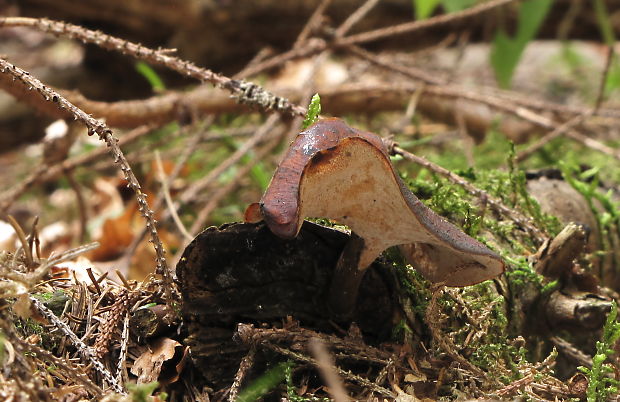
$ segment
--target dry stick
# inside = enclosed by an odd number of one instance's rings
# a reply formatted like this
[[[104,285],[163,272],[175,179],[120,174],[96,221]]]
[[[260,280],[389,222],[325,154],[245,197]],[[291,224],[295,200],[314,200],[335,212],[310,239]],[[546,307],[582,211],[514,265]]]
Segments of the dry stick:
[[[182,203],[188,203],[193,201],[198,195],[202,191],[212,184],[219,176],[236,163],[252,148],[266,137],[275,124],[280,120],[280,116],[276,115],[271,115],[265,122],[256,132],[256,133],[223,162],[201,179],[192,184],[179,198]]]
[[[350,48],[351,52],[376,64],[400,73],[411,78],[418,79],[434,85],[427,86],[424,91],[439,96],[445,96],[465,99],[481,103],[521,118],[541,127],[553,130],[557,129],[557,124],[552,120],[525,107],[515,105],[509,100],[500,98],[496,96],[480,94],[462,87],[456,86],[447,86],[443,85],[443,80],[435,78],[420,70],[387,63],[363,49],[354,47]],[[579,142],[588,147],[620,160],[620,152],[598,141],[592,139],[576,131],[569,128],[566,132],[567,136]]]
[[[83,166],[103,158],[109,155],[109,151],[104,147],[99,147],[85,154],[73,157],[65,160],[56,165],[51,166],[40,176],[36,182],[40,183],[48,181],[60,175],[63,171],[72,170],[78,167]],[[124,146],[132,144],[141,138],[151,133],[155,127],[148,125],[142,125],[126,133],[119,139],[118,144],[120,146]]]
[[[514,159],[518,162],[522,162],[553,140],[563,135],[569,130],[582,123],[586,118],[591,116],[593,111],[590,111],[584,114],[576,116],[558,126],[552,131],[548,133],[526,148],[518,153]]]
[[[319,338],[312,338],[309,342],[309,348],[317,363],[317,366],[324,380],[328,387],[328,392],[335,402],[346,402],[350,400],[340,378],[334,369],[335,365],[335,361],[334,360],[323,343]]]
[[[432,27],[436,27],[452,23],[476,16],[511,3],[517,2],[519,0],[491,0],[459,12],[448,14],[444,14],[424,20],[418,20],[389,27],[379,29],[350,36],[345,38],[336,44],[343,46],[364,43],[420,30]]]
[[[35,184],[48,181],[62,174],[67,171],[71,171],[77,167],[101,158],[110,153],[107,149],[102,147],[94,150],[87,154],[78,156],[58,163],[53,165],[41,165],[35,172],[30,175],[13,189],[4,194],[0,195],[0,215],[4,212],[26,191]],[[144,135],[150,133],[151,127],[147,126],[141,126],[128,133],[120,139],[119,145],[124,145],[133,142]]]
[[[35,184],[40,176],[47,170],[47,166],[44,164],[38,167],[38,168],[19,184],[5,193],[0,197],[0,217],[4,216],[8,210],[17,199],[31,187]]]
[[[610,67],[614,54],[613,47],[608,47],[608,51],[606,57],[606,62],[602,73],[597,96],[595,103],[594,109],[585,112],[569,120],[556,128],[551,132],[542,137],[538,141],[516,155],[516,162],[521,162],[530,156],[552,140],[559,137],[572,128],[582,123],[587,118],[597,113],[604,99],[604,90]]]
[[[240,363],[237,373],[236,373],[232,384],[229,390],[228,401],[231,402],[236,402],[239,392],[240,387],[245,377],[254,364],[255,359],[256,355],[256,347],[251,347],[247,354],[243,358]]]
[[[602,104],[604,100],[605,94],[605,88],[607,80],[611,65],[614,59],[615,52],[613,46],[607,46],[606,60],[601,78],[599,85],[598,94],[596,99],[594,109],[598,110]]]
[[[227,90],[241,102],[258,106],[264,109],[271,109],[286,114],[303,116],[306,112],[305,108],[293,104],[287,100],[271,93],[256,84],[232,79],[197,66],[190,62],[168,55],[169,51],[151,49],[144,46],[108,35],[101,32],[89,30],[76,25],[51,20],[19,17],[0,18],[0,26],[8,27],[23,26],[32,27],[59,36],[64,36],[93,44],[105,49],[120,52],[151,63],[164,66],[181,74],[203,81],[207,81],[220,88]]]
[[[390,147],[388,143],[388,149],[390,149],[392,154],[400,155],[404,158],[422,166],[446,178],[451,182],[460,186],[468,192],[486,202],[493,209],[510,219],[529,233],[533,238],[536,244],[542,244],[548,237],[545,233],[532,224],[530,219],[526,217],[519,212],[507,206],[497,198],[493,197],[486,192],[476,187],[461,177],[450,171],[423,158],[408,152],[397,146]]]
[[[36,90],[42,96],[44,101],[56,103],[59,108],[67,111],[73,115],[74,119],[82,122],[87,128],[90,135],[97,134],[100,139],[105,142],[124,175],[129,187],[134,191],[141,215],[145,218],[147,227],[150,231],[150,235],[156,255],[157,273],[163,276],[165,300],[170,308],[173,301],[173,290],[174,284],[165,257],[165,251],[158,235],[153,214],[137,180],[122,151],[118,145],[118,141],[113,135],[112,130],[102,122],[95,119],[80,109],[76,107],[55,91],[46,86],[27,72],[9,63],[3,59],[0,59],[0,72],[11,76],[27,88]]]
[[[155,150],[155,158],[158,176],[161,184],[161,190],[169,212],[174,222],[178,229],[181,233],[186,239],[186,240],[191,241],[193,238],[187,231],[177,212],[171,197],[168,185],[169,181],[165,174],[162,163],[160,154],[158,150]]]
[[[76,200],[78,208],[79,219],[80,223],[80,229],[78,238],[78,242],[81,244],[84,243],[86,235],[87,229],[87,224],[88,216],[86,203],[79,183],[75,178],[73,171],[69,170],[65,170],[65,176],[68,181],[70,186],[74,192],[76,196]]]
[[[354,35],[336,40],[332,43],[322,42],[317,42],[302,48],[295,48],[281,54],[273,57],[253,67],[246,70],[247,76],[251,76],[268,69],[281,65],[287,61],[298,58],[306,57],[323,51],[330,47],[345,47],[350,45],[359,44],[400,34],[409,33],[466,19],[481,14],[518,0],[493,0],[477,6],[458,12],[446,15],[441,15],[424,20],[412,22],[371,31]]]
[[[335,36],[338,40],[348,33],[351,28],[361,20],[377,5],[380,0],[368,0],[357,9],[335,30]]]
[[[333,0],[322,0],[304,26],[301,31],[292,47],[293,48],[299,48],[309,37],[313,30],[318,26],[325,11],[331,4]]]

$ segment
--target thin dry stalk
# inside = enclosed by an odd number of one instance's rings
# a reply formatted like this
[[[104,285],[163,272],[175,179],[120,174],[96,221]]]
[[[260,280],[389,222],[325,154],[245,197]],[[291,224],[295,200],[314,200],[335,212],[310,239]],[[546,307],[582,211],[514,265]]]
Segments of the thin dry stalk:
[[[238,371],[235,375],[233,382],[229,390],[228,399],[229,402],[236,402],[242,382],[254,364],[255,359],[256,355],[256,348],[252,347],[240,362]]]
[[[335,362],[323,343],[319,338],[312,338],[309,343],[309,348],[317,363],[317,367],[319,370],[323,379],[328,387],[328,392],[335,402],[346,402],[350,400],[342,382],[335,369]]]
[[[350,51],[354,54],[370,61],[374,64],[399,73],[405,76],[431,84],[425,87],[424,92],[435,95],[453,98],[460,98],[480,103],[501,111],[515,116],[541,127],[551,130],[557,129],[558,125],[553,120],[531,110],[527,101],[518,104],[513,103],[511,98],[506,96],[502,97],[490,94],[478,93],[456,85],[447,85],[445,80],[439,79],[419,69],[387,63],[371,53],[356,47],[349,47]],[[620,152],[606,145],[568,127],[565,131],[566,136],[590,148],[620,160]]]
[[[534,143],[518,153],[515,158],[516,162],[521,162],[525,160],[550,142],[566,133],[569,130],[582,123],[587,117],[591,116],[593,111],[590,111],[589,113],[576,116],[558,126],[550,132],[542,137]]]
[[[319,25],[327,8],[332,4],[332,0],[322,0],[304,26],[296,39],[295,43],[293,44],[293,48],[300,48],[309,37],[313,30],[317,28]]]
[[[604,100],[605,96],[605,89],[611,65],[612,65],[615,58],[615,52],[613,46],[607,46],[606,59],[604,67],[599,85],[598,94],[596,98],[594,109],[596,110],[600,108]]]
[[[191,139],[188,144],[184,147],[183,153],[178,158],[172,171],[168,177],[167,180],[168,185],[174,181],[179,175],[192,154],[200,143],[208,139],[213,139],[207,137],[209,133],[206,129],[214,122],[214,117],[211,116],[198,124],[198,133],[190,137]],[[147,228],[143,228],[141,232],[135,236],[130,245],[126,248],[122,260],[127,268],[130,264],[131,258],[134,254],[138,246],[142,241],[147,232]],[[164,198],[164,195],[161,190],[154,203],[153,209],[157,212],[160,208]]]
[[[295,48],[266,60],[252,68],[246,70],[247,76],[251,76],[263,71],[282,65],[286,62],[294,59],[306,57],[316,54],[330,48],[339,48],[381,39],[406,33],[410,33],[429,28],[443,25],[459,21],[479,15],[518,0],[493,0],[459,12],[433,17],[426,20],[417,21],[366,32],[342,38],[336,39],[332,42],[318,41],[310,43],[303,47]]]
[[[41,165],[25,179],[20,183],[6,193],[0,197],[0,216],[5,215],[8,210],[16,200],[38,181],[39,177],[44,174],[47,169],[46,165]]]
[[[335,34],[335,38],[341,38],[348,33],[351,28],[360,21],[378,4],[380,0],[367,0],[357,9],[336,29]]]
[[[466,9],[462,11],[449,14],[444,14],[423,20],[419,20],[379,29],[349,36],[337,42],[337,46],[342,46],[365,43],[404,34],[422,30],[432,27],[436,27],[453,23],[486,13],[490,11],[509,4],[517,2],[519,0],[491,0]]]
[[[79,244],[84,243],[86,237],[88,216],[87,208],[83,193],[81,187],[79,183],[75,178],[73,171],[69,170],[65,170],[65,176],[76,196],[76,200],[78,208],[78,214],[79,218],[80,226],[78,237]]]
[[[170,194],[169,185],[168,186],[169,180],[165,174],[162,163],[160,154],[157,149],[155,152],[155,158],[158,176],[161,184],[161,191],[167,206],[169,214],[171,215],[174,222],[180,232],[185,238],[186,240],[191,241],[193,238],[188,232],[181,220],[177,212]]]
[[[146,226],[150,231],[151,241],[154,247],[156,255],[157,273],[162,275],[165,284],[164,289],[165,300],[169,307],[173,300],[174,283],[165,258],[165,251],[158,235],[153,214],[146,199],[146,195],[141,191],[141,187],[123,153],[118,145],[118,141],[113,135],[112,130],[102,122],[95,119],[69,102],[55,91],[43,84],[29,73],[9,63],[5,59],[0,59],[0,72],[12,76],[14,80],[30,90],[35,89],[42,97],[42,102],[50,102],[56,104],[59,108],[68,112],[77,120],[81,121],[87,128],[89,135],[97,134],[100,139],[106,143],[115,161],[120,167],[130,188],[134,191],[140,213],[146,221]]]

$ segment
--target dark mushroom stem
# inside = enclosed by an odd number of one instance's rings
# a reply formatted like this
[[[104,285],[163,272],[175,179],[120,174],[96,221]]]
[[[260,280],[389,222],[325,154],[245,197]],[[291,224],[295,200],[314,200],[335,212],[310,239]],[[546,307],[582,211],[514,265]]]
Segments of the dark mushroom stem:
[[[344,248],[335,268],[330,287],[328,297],[328,307],[336,318],[343,319],[349,318],[353,314],[355,307],[358,293],[361,282],[365,273],[366,269],[359,269],[359,265],[361,254],[364,248],[364,239],[353,233]]]

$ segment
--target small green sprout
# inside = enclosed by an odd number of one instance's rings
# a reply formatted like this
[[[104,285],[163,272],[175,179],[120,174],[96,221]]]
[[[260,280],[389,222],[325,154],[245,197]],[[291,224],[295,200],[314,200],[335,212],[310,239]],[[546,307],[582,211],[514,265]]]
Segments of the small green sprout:
[[[317,121],[321,111],[320,97],[318,93],[313,95],[313,96],[309,105],[307,114],[302,124],[302,128],[304,130]]]

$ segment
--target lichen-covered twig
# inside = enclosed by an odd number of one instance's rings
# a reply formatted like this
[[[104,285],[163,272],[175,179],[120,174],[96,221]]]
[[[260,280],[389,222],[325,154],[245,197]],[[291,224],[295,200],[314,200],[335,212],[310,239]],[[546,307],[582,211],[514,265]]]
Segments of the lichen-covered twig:
[[[12,76],[17,85],[23,85],[29,90],[34,90],[40,94],[43,102],[51,102],[57,105],[60,109],[65,110],[71,114],[75,120],[79,120],[87,127],[89,135],[97,134],[100,139],[106,143],[115,161],[120,167],[130,188],[134,191],[138,204],[138,209],[145,219],[156,254],[157,273],[163,276],[164,284],[164,293],[167,305],[172,303],[174,284],[165,257],[165,251],[157,232],[155,219],[139,183],[118,144],[118,140],[114,137],[111,129],[105,124],[75,106],[58,93],[45,85],[26,71],[9,63],[5,59],[0,59],[0,73]]]

